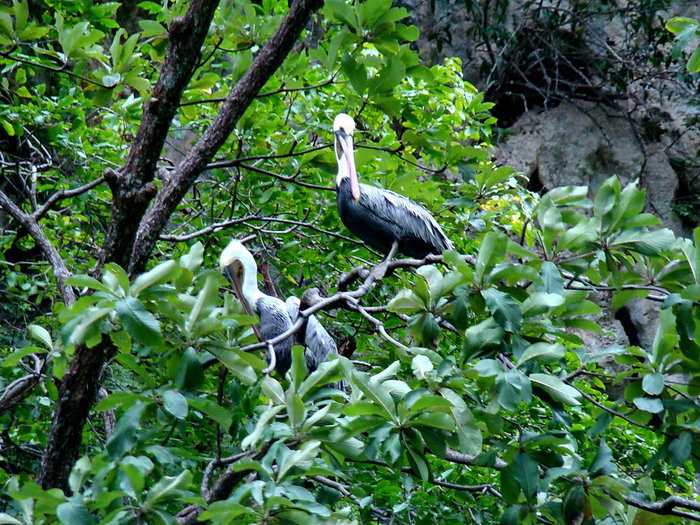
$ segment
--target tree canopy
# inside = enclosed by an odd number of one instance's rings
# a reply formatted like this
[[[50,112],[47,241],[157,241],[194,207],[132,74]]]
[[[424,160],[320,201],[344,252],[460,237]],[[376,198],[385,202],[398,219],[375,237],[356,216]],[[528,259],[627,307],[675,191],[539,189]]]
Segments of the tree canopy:
[[[0,252],[3,330],[0,334],[0,523],[477,523],[624,524],[700,522],[700,505],[695,488],[700,457],[700,227],[692,239],[678,238],[645,209],[645,192],[612,176],[595,193],[584,187],[561,187],[542,196],[527,190],[510,167],[493,165],[490,152],[496,122],[481,92],[463,79],[458,58],[428,67],[410,44],[419,37],[405,10],[388,0],[319,0],[214,2],[209,0],[128,3],[72,2],[14,2],[0,9]],[[334,202],[335,157],[330,123],[338,112],[349,112],[358,123],[356,160],[361,180],[405,195],[429,208],[456,248],[421,259],[393,258],[385,274],[371,272],[383,259],[342,228]],[[339,344],[341,354],[309,373],[298,345],[287,377],[267,373],[264,346],[218,269],[218,256],[231,238],[243,239],[259,263],[261,287],[282,298],[305,295],[303,315],[317,314]],[[598,302],[617,310],[632,301],[646,301],[658,311],[658,331],[649,347],[613,345],[591,352],[590,335],[605,336]],[[331,388],[341,378],[348,389]]]

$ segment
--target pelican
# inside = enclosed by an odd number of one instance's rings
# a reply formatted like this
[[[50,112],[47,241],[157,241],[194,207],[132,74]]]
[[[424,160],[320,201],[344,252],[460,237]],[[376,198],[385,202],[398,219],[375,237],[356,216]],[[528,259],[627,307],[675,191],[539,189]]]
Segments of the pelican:
[[[256,281],[257,265],[251,253],[238,240],[232,240],[221,254],[219,263],[221,269],[231,283],[246,312],[250,315],[257,315],[259,319],[257,334],[262,341],[267,341],[279,336],[292,328],[297,319],[300,301],[295,297],[291,297],[285,302],[278,298],[264,294],[258,289]],[[291,348],[295,339],[300,345],[305,346],[305,358],[308,371],[312,371],[332,353],[337,353],[336,344],[315,316],[311,315],[307,320],[305,330],[298,331],[294,340],[292,335],[274,345],[275,369],[283,376],[291,367]]]
[[[353,147],[354,119],[347,114],[341,113],[334,119],[333,130],[335,134],[335,151],[338,167],[336,182],[337,203],[340,217],[345,226],[354,234],[372,247],[385,254],[392,255],[397,251],[411,257],[422,258],[429,254],[439,254],[453,246],[431,214],[421,205],[399,194],[373,186],[359,183],[355,165]]]

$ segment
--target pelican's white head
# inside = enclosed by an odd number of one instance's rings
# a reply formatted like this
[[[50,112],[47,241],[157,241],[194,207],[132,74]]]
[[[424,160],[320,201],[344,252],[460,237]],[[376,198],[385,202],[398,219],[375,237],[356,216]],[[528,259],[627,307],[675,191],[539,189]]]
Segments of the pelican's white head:
[[[349,135],[353,135],[354,131],[356,127],[354,119],[349,115],[345,113],[340,113],[335,117],[333,127],[333,131],[337,133],[338,131],[342,130]]]
[[[354,160],[353,143],[353,134],[356,128],[355,122],[351,116],[345,113],[341,113],[336,116],[333,125],[333,130],[335,134],[335,152],[338,165],[338,173],[335,185],[339,186],[343,179],[348,177],[350,182],[350,189],[352,197],[356,202],[360,202],[360,189]]]
[[[247,312],[252,315],[256,301],[263,295],[258,289],[256,283],[257,271],[257,265],[251,253],[246,249],[242,243],[236,240],[232,240],[220,255],[219,266],[231,283],[238,297],[246,308]]]

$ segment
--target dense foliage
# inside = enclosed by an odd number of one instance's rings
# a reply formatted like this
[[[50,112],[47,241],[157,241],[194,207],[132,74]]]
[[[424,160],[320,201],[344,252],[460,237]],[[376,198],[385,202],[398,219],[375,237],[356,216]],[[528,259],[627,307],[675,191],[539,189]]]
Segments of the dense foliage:
[[[162,523],[206,521],[213,523],[575,523],[631,524],[700,521],[700,505],[692,487],[700,464],[700,228],[693,240],[677,238],[644,209],[644,192],[610,177],[595,195],[581,187],[560,188],[541,197],[522,188],[511,168],[493,166],[489,151],[494,121],[481,93],[462,79],[457,59],[426,68],[410,45],[419,35],[406,21],[407,11],[383,0],[352,3],[330,0],[312,18],[303,37],[257,96],[171,216],[143,273],[133,258],[105,255],[111,223],[123,204],[113,181],[141,139],[144,108],[169,102],[150,98],[169,50],[169,28],[197,2],[140,3],[139,33],[129,33],[115,22],[116,3],[45,1],[41,7],[17,0],[0,10],[0,169],[2,282],[0,381],[0,523]],[[238,85],[295,2],[221,2],[206,34],[202,54],[180,98],[152,186],[162,196],[177,170],[196,152],[231,88]],[[335,161],[330,124],[340,110],[357,118],[357,164],[363,180],[401,193],[428,206],[457,248],[424,260],[394,259],[391,273],[377,282],[354,269],[382,261],[340,226],[334,200]],[[297,346],[288,376],[264,375],[265,357],[241,308],[217,270],[218,255],[231,237],[246,238],[262,269],[261,281],[282,298],[315,287],[339,300],[312,305],[341,347],[342,355],[308,374]],[[110,356],[100,372],[98,398],[83,429],[80,455],[64,485],[48,483],[34,477],[57,424],[72,414],[57,415],[72,361],[92,351]],[[590,334],[603,334],[594,297],[606,296],[615,310],[636,299],[658,305],[659,329],[650,348],[613,346],[591,353]],[[70,276],[45,254],[53,245]],[[347,392],[326,386],[342,377],[348,382]]]

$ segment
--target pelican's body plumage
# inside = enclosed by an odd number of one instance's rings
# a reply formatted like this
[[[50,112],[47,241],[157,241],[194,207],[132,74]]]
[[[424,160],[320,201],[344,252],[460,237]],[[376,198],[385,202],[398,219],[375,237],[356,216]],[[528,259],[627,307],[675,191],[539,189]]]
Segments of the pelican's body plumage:
[[[257,265],[252,255],[240,242],[235,240],[230,242],[220,256],[220,267],[230,281],[245,310],[251,315],[257,315],[259,319],[258,332],[262,341],[268,341],[278,337],[292,328],[298,316],[299,300],[295,297],[290,297],[286,303],[278,298],[264,294],[256,286]],[[304,347],[307,370],[312,371],[331,354],[338,352],[335,343],[316,317],[312,315],[307,320],[305,328],[273,345],[275,353],[275,369],[283,376],[291,366],[291,348],[295,340]]]
[[[341,220],[350,231],[372,247],[385,254],[389,253],[396,242],[398,252],[412,257],[422,258],[429,254],[441,254],[444,250],[452,248],[452,244],[428,210],[419,204],[397,193],[377,187],[359,183],[355,167],[352,138],[355,127],[354,120],[348,115],[339,113],[334,122],[334,130],[336,137],[335,151],[338,163],[338,175],[336,181],[336,194],[339,213]]]

